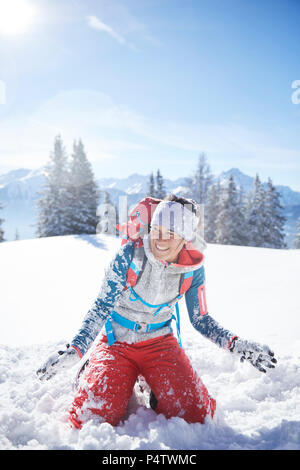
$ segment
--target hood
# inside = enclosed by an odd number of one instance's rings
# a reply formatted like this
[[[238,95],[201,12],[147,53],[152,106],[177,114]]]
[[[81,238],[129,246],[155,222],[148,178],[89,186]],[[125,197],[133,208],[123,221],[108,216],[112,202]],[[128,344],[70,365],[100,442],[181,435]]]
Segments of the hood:
[[[150,245],[150,235],[148,234],[143,237],[144,247],[145,253],[150,263],[157,266],[166,265],[171,272],[182,273],[193,271],[200,268],[204,261],[204,255],[200,251],[195,249],[192,243],[188,243],[187,248],[183,247],[179,254],[178,263],[172,263],[156,259],[151,250]]]

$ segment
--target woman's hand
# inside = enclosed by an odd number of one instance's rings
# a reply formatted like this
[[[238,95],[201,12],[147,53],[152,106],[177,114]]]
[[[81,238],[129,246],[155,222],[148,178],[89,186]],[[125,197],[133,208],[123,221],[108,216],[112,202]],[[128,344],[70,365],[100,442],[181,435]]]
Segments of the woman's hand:
[[[267,345],[261,345],[257,343],[244,340],[237,338],[232,341],[230,351],[240,356],[240,360],[242,363],[245,359],[249,362],[260,371],[266,373],[266,370],[262,366],[269,368],[274,368],[277,361],[274,356],[274,354]]]
[[[79,362],[81,358],[76,350],[67,343],[65,350],[61,350],[54,354],[50,356],[48,360],[38,369],[36,373],[41,381],[48,380],[54,376],[58,372],[62,370],[67,369]]]

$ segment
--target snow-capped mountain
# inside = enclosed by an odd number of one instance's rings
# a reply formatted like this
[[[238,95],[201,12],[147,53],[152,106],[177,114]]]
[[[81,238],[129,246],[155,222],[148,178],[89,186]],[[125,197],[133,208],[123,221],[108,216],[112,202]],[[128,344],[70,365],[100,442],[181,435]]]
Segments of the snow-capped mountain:
[[[237,168],[231,168],[230,170],[222,172],[220,175],[215,177],[214,181],[218,180],[222,183],[220,184],[225,184],[228,182],[230,175],[233,175],[235,183],[236,183],[237,187],[242,187],[246,193],[247,192],[250,191],[253,187],[254,178],[243,173]]]
[[[10,171],[0,176],[0,202],[3,206],[0,215],[5,220],[3,224],[4,232],[4,237],[6,241],[14,240],[16,235],[16,229],[20,239],[35,238],[36,212],[35,201],[40,197],[38,193],[40,190],[44,181],[43,168],[33,170],[22,168]]]
[[[42,167],[34,170],[24,168],[16,169],[0,175],[0,202],[4,207],[0,213],[0,217],[6,220],[3,224],[5,241],[14,240],[18,229],[20,239],[34,238],[37,218],[36,200],[40,197],[39,193],[45,180],[44,173],[46,169]],[[150,176],[135,173],[123,178],[96,178],[97,183],[103,195],[107,190],[112,201],[118,205],[120,196],[127,198],[129,208],[146,195]],[[300,214],[300,192],[297,192],[286,186],[275,186],[279,191],[287,220],[285,228],[288,246],[292,246],[292,242],[296,229],[296,222]],[[241,172],[238,168],[233,168],[215,177],[215,180],[219,179],[224,185],[232,173],[237,185],[243,187],[246,193],[253,188],[254,178]],[[186,190],[186,181],[184,176],[175,180],[164,179],[165,188],[167,192],[172,192],[179,195],[184,195]]]
[[[97,180],[97,182],[100,188],[106,190],[117,189],[124,192],[124,194],[130,195],[137,194],[146,194],[148,187],[149,179],[149,175],[142,175],[135,173],[130,175],[126,178],[101,178]],[[167,191],[172,191],[181,185],[184,187],[185,182],[185,178],[179,178],[175,180],[164,179],[165,187]]]
[[[242,187],[246,193],[250,191],[253,187],[255,178],[244,174],[237,168],[233,168],[229,170],[224,172],[214,179],[220,179],[221,184],[227,182],[229,178],[230,174],[232,174],[234,178],[235,182],[238,187]],[[300,192],[293,191],[290,187],[281,185],[276,185],[276,189],[280,192],[281,198],[281,202],[283,206],[300,205]],[[263,186],[266,187],[267,183],[263,181]]]

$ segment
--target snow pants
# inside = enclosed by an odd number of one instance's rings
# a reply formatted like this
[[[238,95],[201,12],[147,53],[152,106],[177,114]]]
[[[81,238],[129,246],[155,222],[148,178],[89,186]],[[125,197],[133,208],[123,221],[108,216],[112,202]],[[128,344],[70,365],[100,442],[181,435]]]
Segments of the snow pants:
[[[194,370],[184,351],[179,345],[173,333],[133,344],[117,342],[108,347],[106,336],[102,338],[92,354],[80,382],[79,388],[75,395],[69,415],[72,425],[79,429],[90,416],[99,415],[101,421],[116,425],[126,416],[127,407],[132,394],[135,383],[139,375],[142,375],[153,392],[157,400],[156,412],[164,414],[168,418],[178,416],[190,423],[204,423],[206,415],[213,417],[216,406],[216,401],[210,397],[206,388]]]

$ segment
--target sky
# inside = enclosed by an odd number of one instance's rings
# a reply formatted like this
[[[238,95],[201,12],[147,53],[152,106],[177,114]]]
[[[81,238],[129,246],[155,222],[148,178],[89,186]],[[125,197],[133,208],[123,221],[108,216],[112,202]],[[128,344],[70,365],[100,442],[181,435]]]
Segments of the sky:
[[[17,168],[35,169],[47,164],[56,134],[60,134],[70,156],[74,140],[81,138],[97,177],[124,177],[133,173],[148,174],[159,169],[164,177],[173,179],[194,174],[200,152],[205,153],[212,172],[216,175],[235,166],[250,176],[259,175],[264,182],[269,176],[275,184],[289,185],[292,189],[300,191],[300,31],[299,26],[300,0],[156,0],[26,0],[0,0],[0,173]]]

